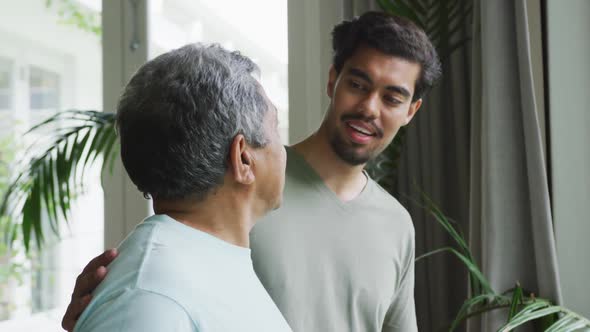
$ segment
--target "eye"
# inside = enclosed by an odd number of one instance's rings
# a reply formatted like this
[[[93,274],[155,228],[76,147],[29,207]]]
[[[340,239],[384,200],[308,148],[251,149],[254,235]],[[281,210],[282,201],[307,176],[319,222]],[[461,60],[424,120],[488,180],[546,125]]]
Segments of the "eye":
[[[365,91],[366,89],[362,84],[356,81],[352,80],[349,81],[349,86],[354,89],[356,90]]]
[[[387,103],[393,106],[396,106],[402,104],[402,102],[401,101],[397,99],[392,96],[388,95],[387,94],[384,98],[386,102]]]

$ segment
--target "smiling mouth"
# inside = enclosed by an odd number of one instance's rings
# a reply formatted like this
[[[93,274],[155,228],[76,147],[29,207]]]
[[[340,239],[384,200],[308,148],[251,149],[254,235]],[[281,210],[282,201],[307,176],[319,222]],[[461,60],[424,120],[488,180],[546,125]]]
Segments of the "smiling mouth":
[[[364,127],[347,122],[347,126],[354,130],[354,131],[366,136],[376,136],[376,134]]]

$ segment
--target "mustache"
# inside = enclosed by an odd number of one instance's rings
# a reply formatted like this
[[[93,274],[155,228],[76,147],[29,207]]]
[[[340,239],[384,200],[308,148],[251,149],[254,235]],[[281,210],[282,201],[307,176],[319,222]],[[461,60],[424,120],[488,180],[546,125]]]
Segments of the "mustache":
[[[370,125],[374,130],[377,137],[382,138],[384,134],[383,129],[378,126],[375,122],[374,119],[364,116],[361,114],[346,114],[341,117],[342,122],[343,121],[354,120],[359,120],[364,122]]]

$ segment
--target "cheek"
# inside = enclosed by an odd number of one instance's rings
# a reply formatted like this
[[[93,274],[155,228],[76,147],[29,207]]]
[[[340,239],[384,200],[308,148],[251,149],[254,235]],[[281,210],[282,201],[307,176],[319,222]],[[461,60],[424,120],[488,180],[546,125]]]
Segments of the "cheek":
[[[272,155],[268,156],[267,162],[268,161],[273,167],[273,171],[280,172],[284,172],[286,165],[286,152],[282,144],[275,144],[275,145],[272,150]]]
[[[393,138],[403,124],[403,117],[398,115],[403,112],[393,113],[391,115],[387,115],[382,117],[382,123],[384,134],[384,138],[388,140]]]
[[[339,109],[345,110],[347,109],[354,108],[354,107],[359,101],[359,97],[356,95],[352,93],[342,90],[344,89],[340,89],[338,90],[337,90],[332,101],[333,105]]]

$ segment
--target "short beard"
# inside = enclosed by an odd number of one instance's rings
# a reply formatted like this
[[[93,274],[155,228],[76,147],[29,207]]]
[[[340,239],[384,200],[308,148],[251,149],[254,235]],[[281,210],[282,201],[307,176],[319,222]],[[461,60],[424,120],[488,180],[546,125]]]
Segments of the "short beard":
[[[374,153],[374,151],[369,151],[365,154],[361,154],[357,153],[354,149],[355,145],[353,142],[351,146],[342,140],[338,134],[339,133],[334,133],[330,140],[330,144],[333,150],[339,158],[348,164],[352,166],[356,166],[364,164],[378,155],[378,153]]]

